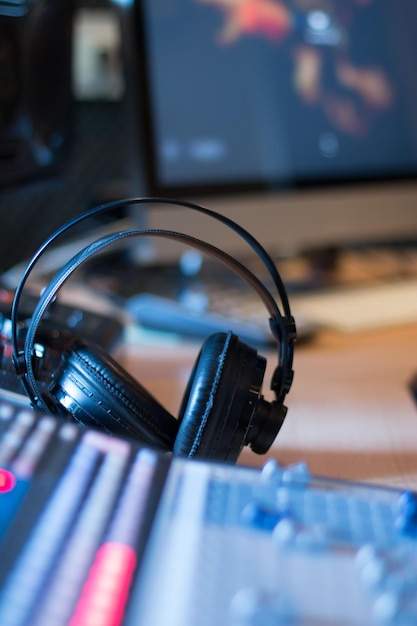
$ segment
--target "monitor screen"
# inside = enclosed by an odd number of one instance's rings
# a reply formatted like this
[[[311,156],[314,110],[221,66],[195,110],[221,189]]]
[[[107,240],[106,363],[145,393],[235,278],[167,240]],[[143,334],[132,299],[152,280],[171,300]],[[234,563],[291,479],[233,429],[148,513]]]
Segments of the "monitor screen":
[[[271,248],[292,249],[306,245],[373,237],[399,237],[417,233],[416,179],[417,165],[417,86],[415,75],[417,6],[414,0],[404,0],[401,5],[389,0],[144,0],[134,3],[126,23],[127,88],[136,93],[131,110],[138,132],[134,135],[141,190],[152,195],[171,195],[196,199],[245,223]]]

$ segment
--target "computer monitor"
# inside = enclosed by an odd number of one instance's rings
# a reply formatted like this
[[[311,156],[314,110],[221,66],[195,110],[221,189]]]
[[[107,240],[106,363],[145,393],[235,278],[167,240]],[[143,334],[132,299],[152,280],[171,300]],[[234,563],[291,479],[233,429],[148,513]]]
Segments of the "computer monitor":
[[[417,6],[414,0],[403,0],[400,5],[390,0],[156,0],[129,1],[114,0],[121,10],[127,92],[130,104],[127,122],[134,152],[131,163],[139,194],[188,198],[214,208],[243,224],[273,253],[289,254],[313,247],[370,241],[393,240],[417,236],[417,85],[415,77]],[[240,252],[240,241],[234,242],[218,225],[186,212],[163,209],[148,213],[150,226],[189,230],[235,252]],[[175,251],[164,241],[158,252],[164,258]]]

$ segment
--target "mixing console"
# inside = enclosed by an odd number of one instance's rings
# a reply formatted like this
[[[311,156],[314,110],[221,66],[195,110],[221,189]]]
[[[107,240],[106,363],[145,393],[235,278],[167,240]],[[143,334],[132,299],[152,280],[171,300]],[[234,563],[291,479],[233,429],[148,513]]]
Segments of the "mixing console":
[[[304,462],[284,468],[271,459],[260,469],[175,458],[147,448],[35,412],[17,400],[0,401],[0,626],[227,626],[275,626],[283,624],[337,626],[382,624],[405,625],[417,624],[417,499],[413,493],[355,483],[349,483],[312,476]]]

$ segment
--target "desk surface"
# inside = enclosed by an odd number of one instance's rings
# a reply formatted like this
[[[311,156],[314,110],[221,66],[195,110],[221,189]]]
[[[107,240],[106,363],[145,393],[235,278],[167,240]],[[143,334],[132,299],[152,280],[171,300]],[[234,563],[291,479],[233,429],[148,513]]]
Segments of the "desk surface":
[[[417,489],[417,408],[412,399],[408,386],[412,376],[417,372],[417,325],[350,335],[323,331],[312,344],[297,347],[294,362],[295,377],[293,386],[288,398],[288,416],[267,457],[259,456],[246,449],[242,452],[239,463],[261,466],[267,458],[274,457],[283,464],[305,460],[313,473],[335,477]],[[167,344],[159,346],[136,343],[124,346],[121,362],[168,410],[177,415],[183,393],[199,348],[200,344]],[[264,355],[268,357],[268,368],[264,386],[264,396],[270,399],[269,387],[270,375],[275,364],[273,353]]]

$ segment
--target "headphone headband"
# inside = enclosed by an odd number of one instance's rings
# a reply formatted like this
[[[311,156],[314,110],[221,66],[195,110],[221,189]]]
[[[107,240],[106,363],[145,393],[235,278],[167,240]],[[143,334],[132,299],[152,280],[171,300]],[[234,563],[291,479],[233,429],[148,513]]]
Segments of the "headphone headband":
[[[262,245],[245,229],[229,218],[208,208],[186,201],[174,199],[154,197],[150,198],[144,197],[133,197],[99,205],[83,213],[66,223],[54,232],[49,237],[38,249],[28,264],[17,287],[12,309],[12,322],[16,317],[22,293],[29,276],[40,258],[61,236],[74,227],[91,218],[100,214],[135,205],[165,205],[186,208],[202,213],[217,220],[232,230],[248,243],[250,247],[254,250],[262,261],[271,276],[282,304],[284,315],[290,318],[291,312],[285,287],[272,259]],[[15,337],[12,342],[15,343]]]

